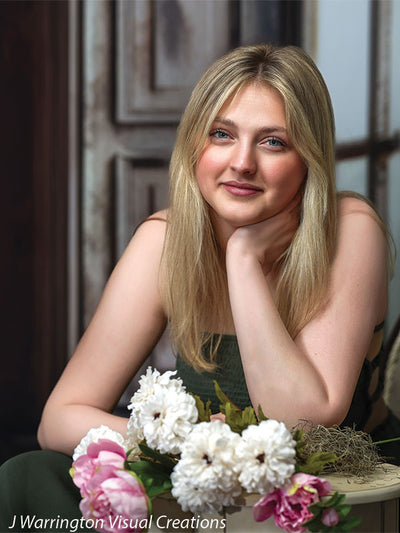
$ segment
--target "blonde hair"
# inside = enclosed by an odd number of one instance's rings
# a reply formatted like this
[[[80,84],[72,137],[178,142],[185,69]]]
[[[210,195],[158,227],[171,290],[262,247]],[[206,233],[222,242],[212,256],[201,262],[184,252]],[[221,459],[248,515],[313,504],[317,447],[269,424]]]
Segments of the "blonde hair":
[[[216,344],[211,343],[208,355],[204,354],[204,345],[213,338],[210,332],[204,332],[204,316],[218,329],[222,325],[228,307],[226,276],[221,252],[216,241],[207,205],[198,188],[195,172],[196,166],[216,115],[228,99],[249,83],[264,83],[278,90],[284,102],[288,134],[295,148],[302,157],[308,169],[304,187],[300,225],[289,247],[279,260],[278,307],[282,319],[293,338],[315,313],[321,302],[335,245],[337,213],[337,205],[334,172],[334,118],[328,90],[320,73],[311,59],[300,49],[292,46],[277,48],[270,45],[256,45],[236,49],[211,65],[194,89],[181,121],[170,165],[170,206],[168,214],[167,234],[162,261],[162,288],[171,324],[171,334],[175,350],[197,370],[209,370],[215,367]]]

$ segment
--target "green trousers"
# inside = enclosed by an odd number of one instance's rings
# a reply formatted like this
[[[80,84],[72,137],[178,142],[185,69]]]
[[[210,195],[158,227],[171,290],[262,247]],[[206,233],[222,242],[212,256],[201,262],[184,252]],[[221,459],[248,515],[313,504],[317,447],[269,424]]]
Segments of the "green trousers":
[[[0,533],[17,533],[26,531],[68,533],[95,531],[91,528],[87,528],[79,508],[81,497],[78,488],[74,485],[69,473],[72,462],[71,458],[61,453],[50,451],[31,451],[17,456],[5,462],[0,468]]]

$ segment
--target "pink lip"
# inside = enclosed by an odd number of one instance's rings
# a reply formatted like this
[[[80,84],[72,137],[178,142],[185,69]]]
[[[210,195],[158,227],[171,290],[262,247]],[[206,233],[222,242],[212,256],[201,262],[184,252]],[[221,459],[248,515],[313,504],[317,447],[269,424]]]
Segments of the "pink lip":
[[[236,196],[251,196],[263,191],[262,189],[250,183],[245,183],[233,181],[223,182],[222,185],[228,192]]]

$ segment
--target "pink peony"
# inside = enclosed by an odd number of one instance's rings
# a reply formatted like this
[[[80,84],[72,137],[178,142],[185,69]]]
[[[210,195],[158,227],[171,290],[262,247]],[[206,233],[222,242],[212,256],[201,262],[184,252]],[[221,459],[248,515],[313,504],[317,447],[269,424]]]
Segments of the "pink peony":
[[[98,468],[86,485],[87,496],[80,501],[80,509],[84,518],[93,520],[97,531],[108,533],[134,533],[143,531],[147,529],[150,507],[150,502],[145,492],[143,485],[133,473],[126,470],[122,470],[113,466],[106,465]]]
[[[325,526],[331,527],[336,525],[339,521],[339,517],[337,511],[333,508],[328,508],[323,510],[322,514],[321,521]]]
[[[86,488],[88,483],[95,473],[96,469],[101,465],[108,465],[123,469],[126,458],[125,450],[115,442],[107,439],[100,439],[96,442],[93,442],[88,446],[86,454],[79,457],[73,462],[72,469],[73,480],[76,486],[80,487],[82,498],[88,495]]]
[[[302,525],[313,517],[312,513],[307,509],[310,505],[319,501],[324,496],[330,492],[331,486],[329,482],[321,478],[307,474],[299,473],[292,476],[289,483],[280,489],[277,489],[262,497],[253,507],[253,516],[256,521],[263,521],[273,515],[276,525],[288,533],[299,533],[304,532],[307,528]]]

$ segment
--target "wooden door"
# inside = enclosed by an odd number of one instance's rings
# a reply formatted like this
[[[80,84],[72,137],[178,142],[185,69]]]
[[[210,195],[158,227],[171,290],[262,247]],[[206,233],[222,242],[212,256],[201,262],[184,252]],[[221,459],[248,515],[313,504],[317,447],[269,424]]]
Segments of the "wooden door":
[[[82,293],[83,327],[90,320],[112,268],[128,242],[137,224],[153,212],[166,206],[168,190],[168,166],[178,122],[193,87],[207,66],[235,45],[263,41],[295,43],[299,38],[300,18],[301,2],[261,2],[253,0],[234,2],[227,0],[117,0],[113,2],[98,0],[84,2],[82,15],[83,57],[82,246]],[[161,371],[175,365],[165,337],[145,365],[151,364]]]

